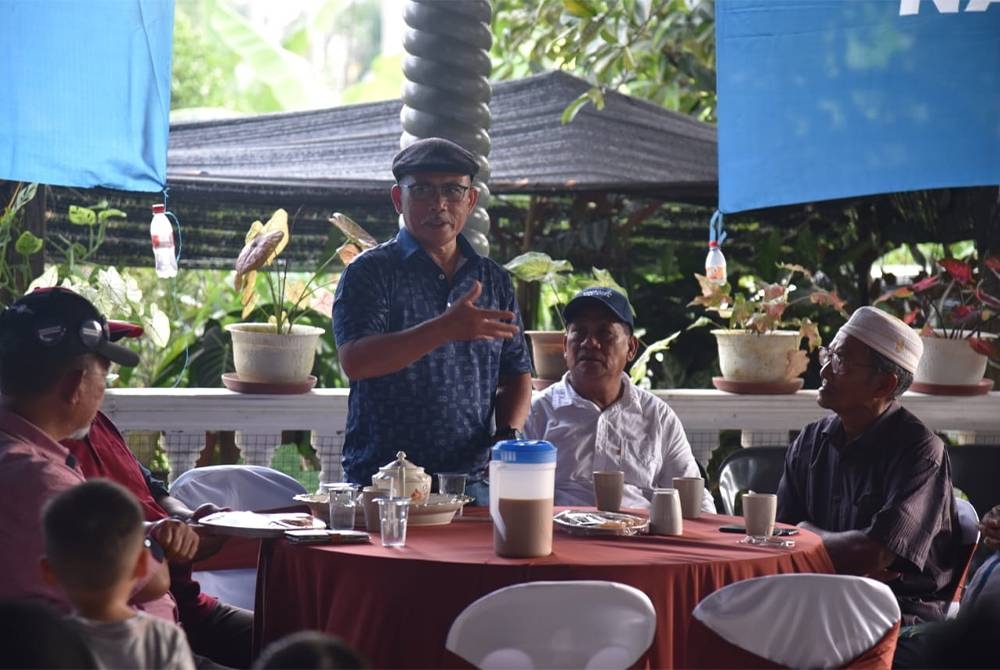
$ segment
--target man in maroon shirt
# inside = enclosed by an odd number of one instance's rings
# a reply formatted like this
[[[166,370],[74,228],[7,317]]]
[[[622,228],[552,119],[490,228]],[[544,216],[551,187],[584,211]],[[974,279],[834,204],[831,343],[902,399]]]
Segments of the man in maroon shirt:
[[[86,478],[103,477],[121,484],[137,497],[143,510],[145,519],[154,522],[170,518],[193,521],[219,509],[208,503],[193,511],[169,494],[165,486],[137,461],[120,433],[107,416],[98,411],[85,438],[74,440],[70,439],[61,441],[76,458],[78,466]],[[194,653],[226,666],[238,668],[250,667],[253,613],[224,603],[200,591],[199,583],[192,579],[192,562],[172,560],[169,565],[171,581],[170,590],[177,602],[180,619]],[[142,335],[142,328],[134,324],[113,321],[108,323],[112,340]],[[218,549],[218,545],[202,541],[194,560],[206,557]]]
[[[941,440],[896,401],[912,381],[923,347],[915,332],[896,318],[872,307],[861,307],[821,353],[821,384],[817,403],[835,414],[805,427],[788,449],[783,476],[778,488],[778,521],[795,523],[819,534],[838,572],[881,578],[893,589],[907,624],[944,618],[951,583],[961,550],[949,463]]]

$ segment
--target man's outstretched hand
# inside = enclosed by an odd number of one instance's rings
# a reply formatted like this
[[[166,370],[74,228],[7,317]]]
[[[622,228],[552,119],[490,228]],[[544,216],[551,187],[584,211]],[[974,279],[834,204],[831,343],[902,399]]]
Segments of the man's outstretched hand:
[[[474,304],[482,294],[482,286],[479,281],[475,281],[472,288],[461,298],[450,305],[442,318],[448,321],[450,340],[490,340],[500,338],[509,339],[515,336],[520,328],[513,323],[515,316],[512,311],[481,309]]]

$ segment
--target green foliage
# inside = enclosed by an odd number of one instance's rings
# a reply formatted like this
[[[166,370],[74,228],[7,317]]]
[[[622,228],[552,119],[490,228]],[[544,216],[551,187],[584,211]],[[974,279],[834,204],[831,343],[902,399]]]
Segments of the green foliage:
[[[590,81],[594,86],[565,110],[563,120],[567,123],[584,104],[592,104],[599,109],[603,106],[604,90],[616,90],[711,122],[715,117],[715,70],[714,3],[706,0],[496,0],[493,22],[494,43],[492,51],[495,79],[512,79],[551,69],[561,69]]]
[[[0,300],[12,300],[23,293],[32,276],[31,257],[42,251],[45,242],[29,231],[23,229],[24,208],[34,199],[37,192],[38,185],[34,183],[13,183],[9,200],[5,203],[0,211]],[[10,183],[1,181],[0,185]]]

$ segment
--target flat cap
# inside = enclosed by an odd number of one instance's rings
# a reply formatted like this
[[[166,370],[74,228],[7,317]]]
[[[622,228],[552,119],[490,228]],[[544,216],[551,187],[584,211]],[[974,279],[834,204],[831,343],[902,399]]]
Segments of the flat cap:
[[[472,178],[478,171],[478,164],[473,154],[451,141],[441,138],[433,137],[417,140],[396,154],[392,163],[392,172],[397,181],[407,174],[435,172],[442,173],[467,174]]]

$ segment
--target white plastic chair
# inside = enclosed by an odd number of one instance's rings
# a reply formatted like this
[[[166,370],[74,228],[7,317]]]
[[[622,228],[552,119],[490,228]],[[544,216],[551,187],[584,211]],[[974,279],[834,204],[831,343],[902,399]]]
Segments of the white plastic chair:
[[[170,486],[170,494],[192,509],[204,503],[212,503],[220,507],[228,507],[235,510],[262,511],[275,510],[294,506],[293,496],[307,492],[302,484],[288,475],[268,467],[248,465],[220,465],[195,468],[182,473]],[[205,593],[212,595],[229,604],[250,610],[254,609],[256,578],[256,568],[237,568],[218,570],[196,570],[193,574]]]
[[[957,616],[959,610],[961,597],[965,584],[969,567],[979,541],[979,517],[972,503],[967,500],[956,497],[955,502],[959,525],[959,532],[962,544],[962,551],[959,557],[959,563],[956,567],[957,572],[953,581],[955,588],[947,614],[947,618],[953,618]]]
[[[705,597],[693,611],[694,618],[721,639],[742,650],[785,667],[796,668],[825,668],[846,666],[880,644],[900,623],[900,610],[894,594],[886,584],[868,578],[846,575],[808,574],[780,574],[744,580],[726,586]],[[713,658],[713,651],[701,643],[703,659],[695,663],[695,667],[714,667],[719,661]]]
[[[651,644],[655,633],[656,614],[649,597],[634,587],[609,581],[579,580],[529,582],[503,588],[486,595],[467,606],[454,621],[447,636],[446,648],[477,667],[487,670],[520,668],[628,668],[638,660]]]

